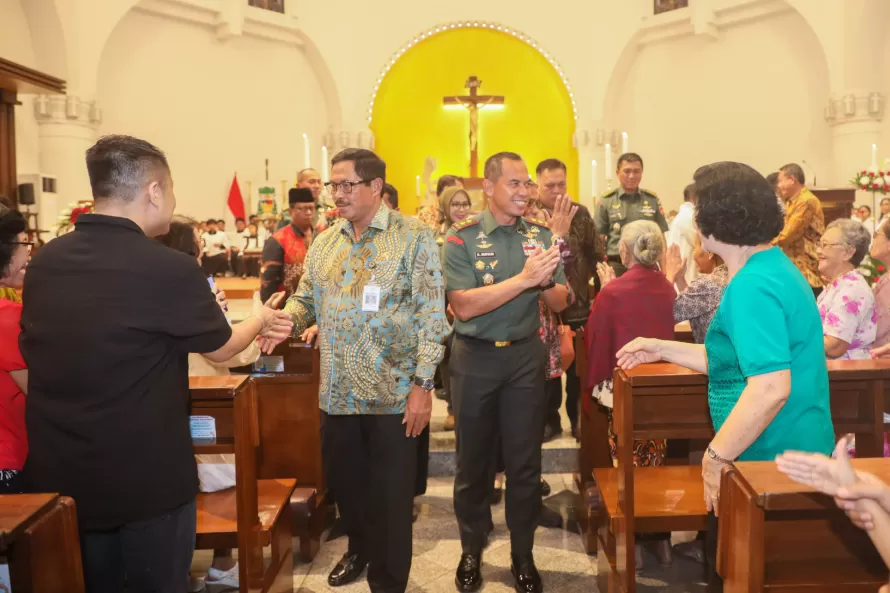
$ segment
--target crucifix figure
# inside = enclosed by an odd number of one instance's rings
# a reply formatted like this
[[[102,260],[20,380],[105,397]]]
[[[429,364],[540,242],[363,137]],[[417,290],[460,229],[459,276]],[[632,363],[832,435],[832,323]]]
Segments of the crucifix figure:
[[[470,177],[475,179],[478,175],[478,109],[487,105],[503,105],[505,101],[505,96],[485,95],[479,95],[478,90],[483,82],[475,76],[469,76],[464,87],[469,89],[469,96],[444,96],[444,105],[458,105],[466,107],[469,111],[470,123],[469,141],[470,145]]]

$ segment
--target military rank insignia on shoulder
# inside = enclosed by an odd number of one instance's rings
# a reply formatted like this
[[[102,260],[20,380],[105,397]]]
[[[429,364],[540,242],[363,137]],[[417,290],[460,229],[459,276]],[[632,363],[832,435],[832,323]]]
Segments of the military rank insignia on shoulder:
[[[602,194],[601,198],[607,198],[615,196],[617,192],[617,189],[613,189],[609,191],[603,194]]]
[[[545,228],[549,228],[549,227],[548,223],[540,219],[531,218],[527,218],[526,221],[537,226]]]
[[[479,224],[479,219],[475,217],[471,217],[452,225],[452,228],[457,231]]]
[[[653,191],[643,188],[641,188],[640,191],[647,194],[657,198],[657,194]]]

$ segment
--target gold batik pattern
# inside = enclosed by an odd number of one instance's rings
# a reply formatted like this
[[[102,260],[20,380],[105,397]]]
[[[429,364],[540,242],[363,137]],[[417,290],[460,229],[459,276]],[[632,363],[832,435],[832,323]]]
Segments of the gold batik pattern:
[[[825,229],[824,218],[820,200],[805,187],[800,193],[785,204],[786,211],[784,228],[772,243],[779,246],[805,277],[808,283],[813,287],[822,287],[823,283],[818,268],[818,262],[817,245]]]
[[[404,412],[406,399],[414,384],[414,377],[431,378],[444,353],[444,341],[450,331],[445,315],[444,288],[438,247],[433,232],[417,220],[406,217],[381,205],[370,225],[356,241],[351,223],[340,221],[315,239],[306,258],[304,273],[298,288],[284,309],[294,316],[296,336],[315,322],[319,328],[318,340],[321,362],[320,407],[329,414],[395,414]],[[378,310],[363,310],[363,300],[368,286],[380,288]]]

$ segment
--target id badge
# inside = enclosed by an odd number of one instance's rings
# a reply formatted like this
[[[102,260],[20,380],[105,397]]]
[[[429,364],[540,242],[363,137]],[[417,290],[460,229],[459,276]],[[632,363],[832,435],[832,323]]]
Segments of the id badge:
[[[370,283],[364,287],[362,299],[362,312],[379,312],[380,297],[381,289],[379,285],[374,284],[372,279],[372,283]]]

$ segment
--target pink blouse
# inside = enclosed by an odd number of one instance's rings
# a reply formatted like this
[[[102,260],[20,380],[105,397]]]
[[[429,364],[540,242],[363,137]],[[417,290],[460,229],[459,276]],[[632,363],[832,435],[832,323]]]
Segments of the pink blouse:
[[[870,351],[875,341],[877,316],[874,305],[874,293],[858,271],[850,271],[829,284],[818,297],[817,301],[825,335],[834,337],[849,343],[849,349],[838,359],[871,359]]]
[[[890,343],[890,274],[885,274],[879,278],[873,287],[877,329],[874,343],[874,347],[879,347]]]

